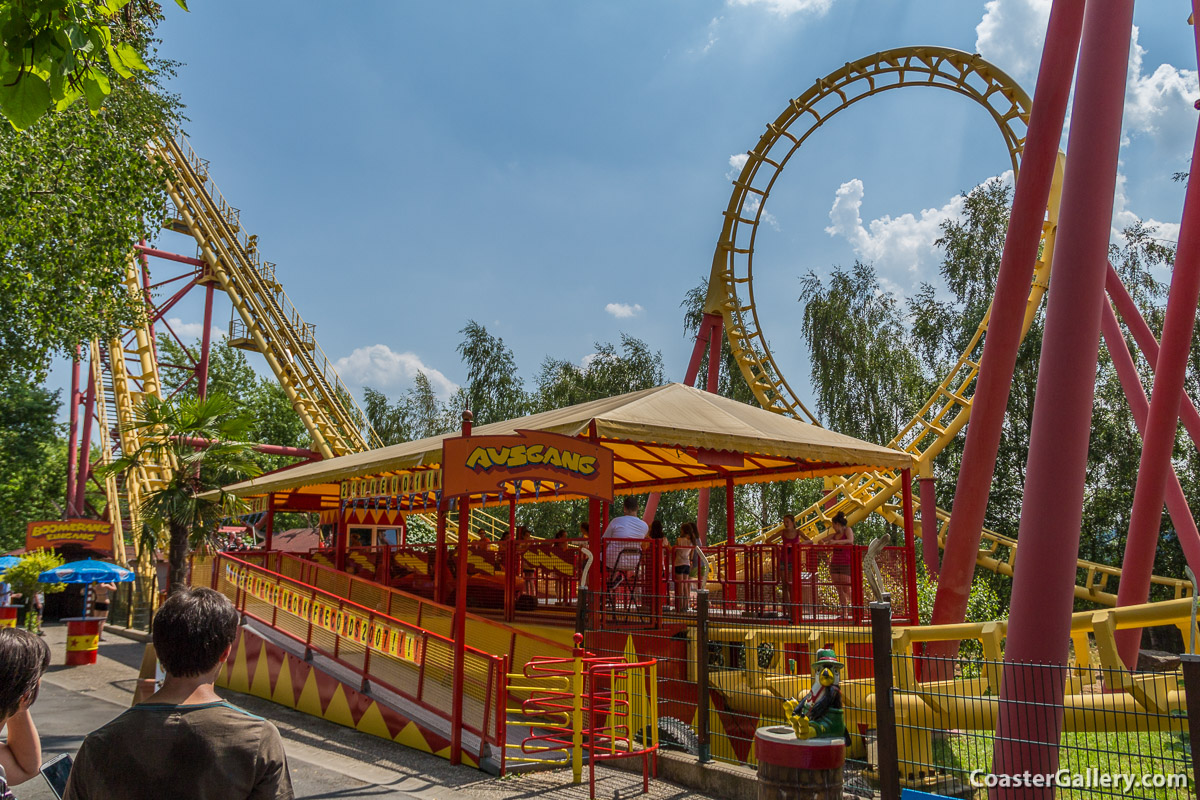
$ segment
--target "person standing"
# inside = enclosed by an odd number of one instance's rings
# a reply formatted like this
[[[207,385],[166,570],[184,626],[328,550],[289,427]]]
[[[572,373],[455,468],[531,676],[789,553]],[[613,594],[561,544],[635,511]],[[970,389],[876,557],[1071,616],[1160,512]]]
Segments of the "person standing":
[[[159,800],[167,797],[177,800],[293,800],[294,795],[282,740],[275,725],[224,701],[214,690],[215,679],[229,657],[239,628],[239,613],[225,596],[208,588],[189,588],[171,595],[154,616],[153,645],[166,674],[161,690],[88,735],[79,750],[67,784],[63,800]]]
[[[698,560],[696,553],[697,539],[697,528],[694,522],[685,522],[682,526],[672,551],[672,560],[674,577],[676,604],[676,611],[683,612],[689,610],[691,601],[691,574]]]
[[[850,604],[852,592],[852,574],[853,546],[855,542],[853,529],[848,526],[845,514],[839,510],[832,519],[833,534],[829,538],[828,543],[836,546],[830,558],[830,575],[838,594],[841,607],[844,611]]]
[[[799,550],[803,545],[811,544],[811,540],[796,527],[794,514],[787,514],[782,519],[783,527],[780,533],[782,545],[780,553],[780,568],[779,573],[782,586],[783,603],[788,604],[793,602],[794,567],[799,561],[799,568],[801,575],[805,574],[804,554]],[[806,605],[811,602],[807,591],[801,591]]]
[[[41,764],[41,742],[29,710],[37,698],[41,677],[49,666],[51,658],[50,650],[46,643],[28,631],[17,628],[0,628],[0,725],[7,725],[7,739],[0,747],[0,800],[15,800],[8,787],[18,785],[37,775]]]

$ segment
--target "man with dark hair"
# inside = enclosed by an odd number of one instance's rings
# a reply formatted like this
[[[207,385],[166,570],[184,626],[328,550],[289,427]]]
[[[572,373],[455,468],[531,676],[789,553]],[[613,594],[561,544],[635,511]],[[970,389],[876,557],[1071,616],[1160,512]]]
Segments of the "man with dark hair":
[[[39,735],[28,710],[37,698],[41,677],[50,664],[50,650],[46,643],[31,632],[17,628],[0,628],[0,725],[7,725],[7,741],[0,745],[0,800],[13,800],[9,785],[18,785],[38,774],[41,762],[41,748]]]
[[[623,504],[624,515],[612,518],[602,535],[605,542],[605,558],[607,567],[613,575],[626,575],[634,571],[641,560],[641,544],[627,545],[618,540],[641,540],[647,538],[648,526],[639,516],[639,504],[636,496],[630,495],[625,497]]]
[[[152,800],[169,797],[179,800],[290,800],[294,797],[281,737],[273,724],[223,701],[212,688],[218,673],[229,657],[239,626],[239,614],[226,597],[208,588],[192,588],[172,594],[154,617],[153,644],[167,676],[160,691],[87,736],[80,748],[64,795],[67,800],[97,799]]]

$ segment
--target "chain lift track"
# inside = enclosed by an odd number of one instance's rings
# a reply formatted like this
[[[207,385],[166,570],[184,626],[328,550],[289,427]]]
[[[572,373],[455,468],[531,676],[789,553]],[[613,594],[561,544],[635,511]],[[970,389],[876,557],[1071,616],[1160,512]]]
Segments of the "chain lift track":
[[[770,193],[787,163],[815,131],[836,114],[873,95],[904,87],[932,87],[956,92],[983,106],[995,121],[1004,140],[1015,176],[1026,136],[1031,100],[1013,79],[977,55],[942,47],[907,47],[880,52],[846,65],[818,80],[786,108],[759,139],[735,182],[714,256],[704,312],[722,316],[733,357],[762,407],[820,424],[785,379],[769,349],[755,302],[753,275],[755,241]],[[960,358],[926,403],[888,445],[914,455],[920,474],[931,474],[932,461],[968,422],[990,308]],[[797,526],[809,537],[823,538],[833,515],[841,510],[852,524],[877,511],[892,523],[900,522],[899,503],[891,502],[900,490],[900,475],[891,471],[853,473],[827,482],[825,497],[796,516]],[[1043,231],[1043,244],[1030,289],[1020,336],[1025,338],[1049,285],[1065,156],[1059,154]],[[1120,569],[1080,559],[1076,597],[1115,606],[1116,594],[1106,590],[1109,579],[1120,575]],[[1017,549],[1016,540],[985,529],[977,565],[1011,577]],[[1177,598],[1191,591],[1189,582],[1155,576],[1154,583],[1172,586]],[[937,544],[942,547],[950,513],[938,508]],[[753,541],[774,539],[779,526],[762,531]]]

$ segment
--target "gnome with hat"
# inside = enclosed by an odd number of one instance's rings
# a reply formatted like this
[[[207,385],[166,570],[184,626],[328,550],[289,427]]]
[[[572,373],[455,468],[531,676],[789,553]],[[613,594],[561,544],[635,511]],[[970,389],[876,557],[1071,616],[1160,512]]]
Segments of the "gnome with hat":
[[[801,700],[791,699],[784,702],[786,716],[799,739],[828,738],[841,739],[845,733],[841,693],[838,685],[843,664],[837,660],[835,652],[830,649],[820,649],[812,665],[814,678],[812,688]]]

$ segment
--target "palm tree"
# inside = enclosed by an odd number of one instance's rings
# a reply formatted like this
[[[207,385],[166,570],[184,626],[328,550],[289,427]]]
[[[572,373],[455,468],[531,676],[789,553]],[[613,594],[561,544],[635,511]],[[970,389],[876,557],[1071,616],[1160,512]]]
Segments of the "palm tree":
[[[102,468],[106,472],[125,474],[144,465],[173,464],[165,484],[144,494],[139,510],[144,521],[152,527],[169,531],[168,563],[168,592],[175,592],[185,587],[187,560],[190,549],[213,537],[221,520],[244,509],[243,501],[223,491],[221,487],[261,474],[262,469],[251,459],[254,445],[245,441],[253,420],[229,396],[213,393],[204,398],[189,395],[163,401],[150,394],[136,407],[134,420],[126,427],[137,432],[143,445]],[[197,439],[208,443],[197,446]]]

